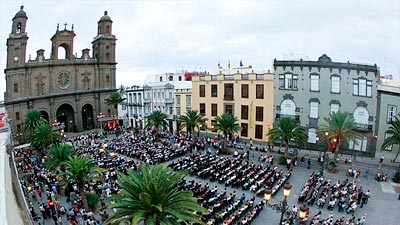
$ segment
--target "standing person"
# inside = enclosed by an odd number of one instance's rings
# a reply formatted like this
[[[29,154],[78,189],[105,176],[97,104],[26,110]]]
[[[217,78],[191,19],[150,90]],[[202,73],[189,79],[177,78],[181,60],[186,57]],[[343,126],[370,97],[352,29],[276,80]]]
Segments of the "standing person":
[[[384,159],[384,155],[382,154],[380,158],[380,163],[382,163]]]
[[[308,164],[307,169],[310,169],[311,161],[309,157],[308,159]]]

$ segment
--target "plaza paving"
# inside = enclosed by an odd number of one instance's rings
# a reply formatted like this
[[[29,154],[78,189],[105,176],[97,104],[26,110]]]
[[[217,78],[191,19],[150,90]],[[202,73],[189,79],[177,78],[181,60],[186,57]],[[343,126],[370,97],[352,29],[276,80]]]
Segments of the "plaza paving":
[[[374,174],[371,172],[368,177],[359,176],[357,183],[357,188],[360,184],[363,187],[364,191],[369,189],[372,193],[368,203],[361,209],[357,209],[354,215],[358,218],[367,213],[368,215],[366,224],[399,224],[400,201],[396,199],[399,195],[395,193],[391,182],[380,183],[373,179]],[[314,170],[318,170],[319,166],[315,160],[313,159],[311,169],[307,169],[306,166],[300,164],[294,168],[293,173],[288,182],[293,185],[291,193],[287,200],[290,207],[294,204],[298,205],[297,200],[300,193],[310,174]],[[280,215],[273,210],[265,206],[264,208],[252,224],[258,225],[265,224],[278,224]],[[339,172],[340,173],[332,174],[325,172],[325,178],[331,178],[332,182],[341,181],[347,178],[345,172],[350,165],[340,165]],[[321,218],[326,218],[330,212],[325,207],[322,209],[318,209],[315,205],[310,207],[310,218],[320,210],[323,212]],[[283,198],[281,189],[270,201],[271,204],[279,203]],[[258,156],[267,154],[265,153],[255,152],[251,152],[250,157],[250,161],[256,161],[258,164]],[[221,191],[225,186],[217,183],[218,182],[210,182],[207,178],[201,181],[204,185],[207,181],[211,187],[217,185]],[[343,212],[339,213],[336,206],[333,211],[335,220],[336,219],[342,216],[346,217],[350,216]],[[16,205],[8,205],[8,210],[6,211],[15,210],[14,211],[11,217],[18,216],[15,209]],[[369,164],[365,165],[361,162],[357,162],[354,166],[363,168],[365,167],[373,169]],[[233,189],[228,186],[228,192],[236,190],[238,196],[240,196],[243,191],[240,189]],[[245,191],[247,198],[250,198],[255,194],[249,191]],[[69,206],[65,202],[65,198],[60,197],[60,201],[62,205]],[[199,178],[195,177],[187,176],[187,180],[200,180]],[[50,220],[46,220],[46,224],[55,224]],[[258,197],[257,197],[255,202],[257,203],[263,199]],[[287,170],[284,166],[277,166],[285,171]],[[67,223],[64,219],[64,224],[68,224]]]

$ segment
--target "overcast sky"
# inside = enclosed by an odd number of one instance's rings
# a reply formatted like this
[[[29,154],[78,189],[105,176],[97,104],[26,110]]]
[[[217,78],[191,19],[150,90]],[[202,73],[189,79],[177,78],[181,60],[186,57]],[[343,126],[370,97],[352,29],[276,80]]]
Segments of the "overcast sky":
[[[68,23],[68,30],[73,23],[75,34],[74,50],[80,57],[82,48],[92,48],[91,43],[97,32],[97,22],[106,10],[113,21],[113,33],[117,38],[117,83],[127,85],[142,84],[148,74],[175,72],[179,70],[214,71],[218,63],[225,67],[231,62],[231,67],[237,67],[242,59],[244,66],[251,65],[258,71],[272,70],[272,59],[295,59],[316,60],[325,52],[333,61],[372,64],[376,63],[380,68],[382,74],[392,74],[398,78],[400,67],[400,0],[368,0],[360,1],[336,0],[330,1],[305,0],[223,1],[214,0],[206,1],[185,0],[169,1],[131,1],[125,0],[103,1],[73,0],[65,1],[43,0],[0,0],[0,39],[2,43],[0,49],[0,64],[2,71],[6,65],[6,40],[11,30],[12,19],[23,4],[28,17],[27,29],[28,35],[27,60],[30,54],[35,59],[37,49],[46,49],[45,57],[49,59],[51,44],[50,39],[56,31],[57,23],[63,28],[63,23]],[[3,75],[0,81],[0,93],[5,92],[5,81]]]

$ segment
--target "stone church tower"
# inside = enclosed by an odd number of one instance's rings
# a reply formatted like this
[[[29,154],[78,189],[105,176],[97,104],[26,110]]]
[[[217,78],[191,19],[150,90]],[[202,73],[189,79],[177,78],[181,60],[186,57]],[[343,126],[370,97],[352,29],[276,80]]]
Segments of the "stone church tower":
[[[98,22],[98,30],[97,35],[92,42],[92,56],[89,48],[83,49],[80,56],[76,55],[73,48],[75,35],[73,24],[69,30],[66,23],[60,28],[57,24],[57,29],[51,40],[51,51],[49,59],[45,57],[45,51],[41,49],[37,50],[37,55],[26,61],[26,49],[28,41],[27,28],[27,17],[22,5],[20,10],[12,20],[12,28],[7,43],[7,66],[5,70],[6,80],[6,91],[4,95],[6,109],[11,119],[12,135],[21,135],[23,131],[23,124],[28,110],[34,108],[38,109],[43,117],[51,123],[55,121],[65,124],[65,132],[73,132],[91,129],[100,126],[96,118],[100,113],[104,115],[111,114],[113,107],[105,104],[105,99],[109,97],[110,93],[116,90],[116,59],[115,55],[116,37],[112,33],[112,21],[106,11]]]

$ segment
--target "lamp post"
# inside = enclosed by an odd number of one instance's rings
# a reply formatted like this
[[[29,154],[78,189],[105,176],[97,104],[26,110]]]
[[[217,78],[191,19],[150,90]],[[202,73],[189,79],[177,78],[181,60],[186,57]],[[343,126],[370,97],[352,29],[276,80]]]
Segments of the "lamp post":
[[[279,225],[281,225],[282,224],[284,215],[287,210],[287,198],[290,194],[292,186],[293,185],[287,184],[285,184],[283,192],[284,199],[283,200],[277,207],[276,209],[280,210],[281,214],[280,222]],[[266,189],[264,193],[264,199],[266,202],[266,206],[269,207],[273,207],[272,205],[268,204],[269,199],[270,200],[272,192],[270,189]]]
[[[302,205],[301,207],[300,205],[300,209],[298,214],[299,220],[298,219],[298,224],[304,224],[303,221],[306,218],[308,209],[306,206]]]

